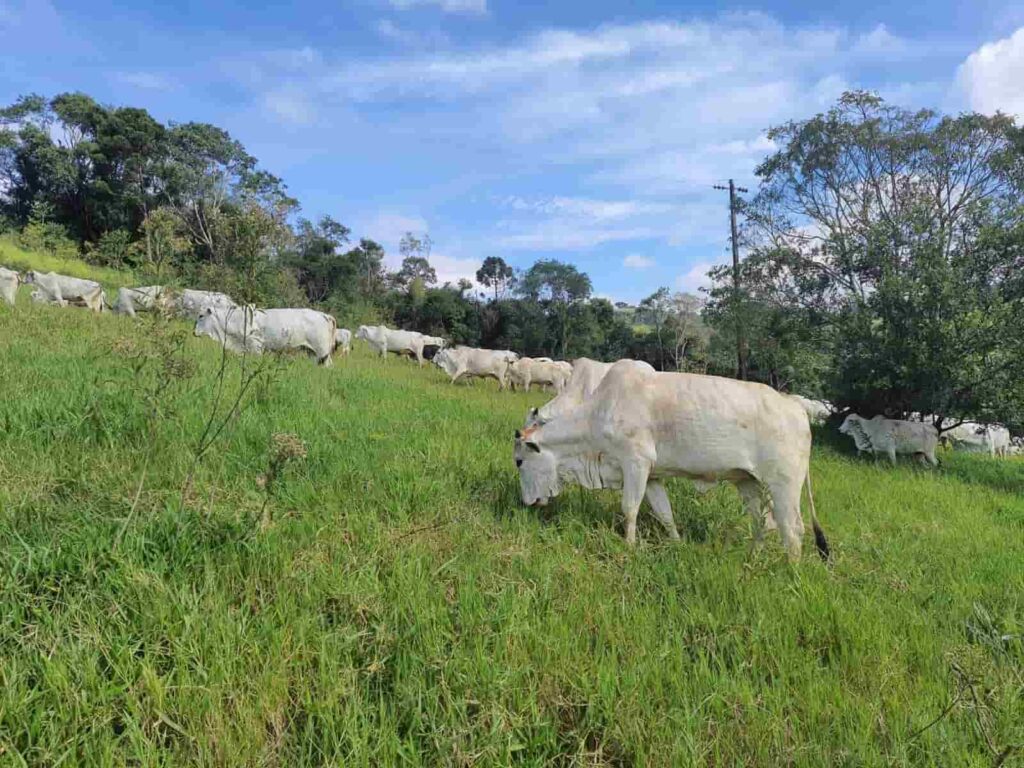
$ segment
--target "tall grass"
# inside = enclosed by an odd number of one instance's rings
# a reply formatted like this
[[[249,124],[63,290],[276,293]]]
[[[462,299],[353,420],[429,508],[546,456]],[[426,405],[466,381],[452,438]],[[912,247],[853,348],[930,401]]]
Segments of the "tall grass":
[[[62,257],[34,251],[28,251],[21,248],[8,236],[0,236],[0,265],[21,271],[34,270],[42,272],[55,272],[66,275],[100,282],[106,288],[110,289],[134,283],[132,273],[92,265],[79,259]]]
[[[154,430],[131,359],[146,327],[126,319],[25,303],[0,310],[0,762],[15,765],[868,765],[991,766],[1008,747],[1024,742],[1024,462],[947,454],[939,472],[863,462],[828,444],[815,450],[813,469],[818,511],[836,554],[831,571],[811,557],[790,568],[775,540],[758,556],[747,558],[748,532],[737,494],[726,486],[700,497],[682,480],[669,488],[684,542],[671,545],[647,516],[634,550],[620,539],[617,494],[571,491],[542,513],[519,506],[510,435],[544,395],[499,393],[491,382],[453,388],[436,370],[393,359],[383,364],[360,349],[330,370],[290,358],[229,425],[217,449],[206,455],[184,500],[181,488],[207,413],[220,354],[208,340],[188,338],[187,352],[199,369],[167,386]],[[294,433],[307,449],[277,473],[270,502],[265,492],[271,434]],[[270,526],[259,524],[268,502]]]

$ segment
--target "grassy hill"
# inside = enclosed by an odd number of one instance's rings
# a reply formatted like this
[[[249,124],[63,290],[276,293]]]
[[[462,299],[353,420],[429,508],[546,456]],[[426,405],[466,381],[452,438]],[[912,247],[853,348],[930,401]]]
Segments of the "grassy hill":
[[[620,540],[617,494],[571,491],[543,512],[519,506],[511,434],[544,395],[498,393],[492,382],[452,388],[436,369],[371,358],[361,346],[330,370],[296,357],[269,364],[186,484],[210,412],[226,413],[244,373],[236,357],[222,376],[220,351],[184,327],[32,305],[25,292],[18,307],[0,310],[0,764],[35,765],[871,765],[991,766],[1024,733],[1024,461],[946,454],[940,472],[872,465],[824,438],[812,461],[818,511],[837,555],[831,571],[809,555],[799,567],[787,566],[777,541],[749,559],[747,526],[736,492],[725,486],[701,498],[682,480],[669,487],[684,543],[669,544],[645,512],[636,550]]]

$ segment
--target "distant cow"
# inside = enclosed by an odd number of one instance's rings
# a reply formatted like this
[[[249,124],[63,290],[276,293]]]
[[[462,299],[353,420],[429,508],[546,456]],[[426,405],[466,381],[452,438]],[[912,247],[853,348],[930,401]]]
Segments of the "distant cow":
[[[572,374],[572,366],[567,363],[558,363],[548,359],[520,358],[509,368],[509,378],[513,388],[521,387],[529,393],[531,384],[551,384],[555,389],[556,393],[562,393]]]
[[[518,359],[518,355],[508,350],[490,350],[458,346],[450,349],[444,349],[435,356],[433,362],[448,374],[453,385],[462,377],[475,377],[494,378],[499,382],[499,389],[505,389],[508,381],[509,367]]]
[[[312,309],[298,308],[256,310],[255,321],[262,331],[265,351],[285,351],[293,349],[304,349],[313,354],[319,364],[329,368],[333,364],[331,355],[335,348],[337,325],[333,316]]]
[[[260,354],[265,351],[281,352],[296,349],[304,349],[312,353],[320,365],[332,366],[331,354],[334,349],[336,322],[332,316],[310,309],[280,309],[258,310],[249,305],[245,307],[219,308],[208,307],[199,317],[195,327],[195,335],[213,338],[226,348],[237,353]]]
[[[984,424],[973,422],[964,422],[956,427],[944,433],[943,437],[949,439],[955,450],[987,453],[992,457],[1004,457],[1008,455],[1011,442],[1009,430],[998,424]]]
[[[62,275],[53,272],[43,273],[32,270],[26,274],[25,282],[36,287],[32,295],[33,300],[43,303],[52,303],[62,307],[70,304],[86,307],[96,313],[100,313],[106,305],[106,299],[101,285],[94,281]]]
[[[137,311],[154,311],[160,309],[165,303],[165,294],[163,286],[146,286],[144,287],[123,287],[119,289],[117,298],[113,307],[114,313],[123,314],[134,318]]]
[[[913,455],[926,460],[933,466],[939,466],[935,453],[938,442],[938,432],[934,426],[920,422],[887,419],[879,415],[871,419],[866,419],[856,414],[849,414],[841,425],[839,431],[853,439],[858,451],[887,455],[895,466],[897,455]]]
[[[263,329],[257,320],[257,311],[251,304],[241,307],[220,308],[208,307],[197,318],[194,332],[195,336],[207,336],[218,342],[221,347],[239,354],[262,354],[264,347]]]
[[[790,394],[789,397],[798,402],[807,414],[811,424],[819,425],[824,423],[832,413],[832,410],[828,403],[823,401],[810,399],[797,394]]]
[[[419,365],[423,366],[424,358],[424,349],[428,346],[444,346],[444,340],[437,337],[432,337],[412,331],[396,330],[381,326],[360,326],[356,334],[356,338],[366,341],[373,350],[383,358],[390,352],[409,355],[415,357]]]
[[[20,273],[1,267],[0,268],[0,297],[12,306],[16,304],[17,291],[21,280]]]
[[[351,350],[351,346],[352,334],[350,330],[340,328],[336,330],[335,341],[335,351],[340,350],[342,355],[348,355]]]
[[[209,308],[220,309],[230,309],[238,306],[230,297],[222,293],[189,289],[185,289],[171,299],[171,304],[178,315],[186,319],[196,319]]]

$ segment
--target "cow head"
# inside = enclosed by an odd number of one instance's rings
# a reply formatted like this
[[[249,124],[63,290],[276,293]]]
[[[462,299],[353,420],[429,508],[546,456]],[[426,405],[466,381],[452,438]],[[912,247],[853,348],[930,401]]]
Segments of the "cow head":
[[[217,340],[222,340],[222,324],[217,322],[213,307],[206,307],[198,316],[194,330],[195,337],[208,336]]]
[[[522,502],[527,506],[544,506],[560,493],[560,487],[557,456],[549,449],[545,449],[541,444],[537,428],[529,428],[521,432],[515,431],[514,460],[519,473]]]
[[[34,270],[28,270],[20,280],[25,284],[32,284],[36,283],[38,273]]]

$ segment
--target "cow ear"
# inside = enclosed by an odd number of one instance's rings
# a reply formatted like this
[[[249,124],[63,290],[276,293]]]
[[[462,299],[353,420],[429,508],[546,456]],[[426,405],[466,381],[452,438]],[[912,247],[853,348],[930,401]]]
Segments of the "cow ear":
[[[537,417],[539,414],[539,410],[535,407],[536,408],[532,408],[530,413],[532,417]]]
[[[521,439],[522,435],[522,433],[517,428],[514,435],[517,440]]]
[[[526,447],[536,453],[540,453],[541,449],[536,442],[529,441],[525,443]]]

